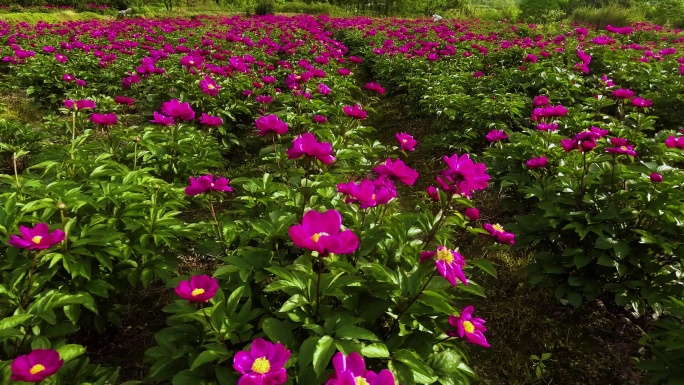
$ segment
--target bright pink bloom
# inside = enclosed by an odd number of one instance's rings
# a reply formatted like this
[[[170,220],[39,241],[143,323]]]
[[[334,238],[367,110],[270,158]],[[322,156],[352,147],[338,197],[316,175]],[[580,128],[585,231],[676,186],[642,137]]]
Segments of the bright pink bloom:
[[[185,121],[189,121],[195,119],[195,113],[188,102],[181,103],[178,99],[173,99],[169,101],[162,103],[160,111],[163,114],[167,116],[180,119]]]
[[[71,109],[75,107],[75,102],[71,99],[66,99],[68,100],[64,100],[63,103],[64,108]]]
[[[209,174],[195,178],[190,176],[190,185],[185,188],[185,194],[189,196],[193,196],[210,191],[216,191],[231,192],[234,190],[228,185],[231,180],[221,177],[214,180],[214,177],[210,174]]]
[[[57,351],[45,349],[36,349],[25,355],[18,356],[11,364],[11,381],[37,383],[56,373],[63,366],[64,362]]]
[[[476,221],[478,220],[480,215],[480,211],[476,208],[472,207],[465,209],[465,217],[470,221]]]
[[[481,71],[477,71],[472,74],[472,77],[477,78],[484,76],[484,73]]]
[[[160,124],[166,126],[172,125],[176,123],[174,118],[163,115],[155,111],[153,115],[154,119],[150,120],[150,122]]]
[[[255,99],[257,103],[264,104],[269,104],[273,102],[273,97],[272,97],[269,95],[262,94],[258,96]]]
[[[399,141],[400,149],[403,151],[414,151],[416,144],[417,146],[417,141],[410,135],[406,133],[396,133],[395,136],[398,141]]]
[[[175,289],[176,294],[183,299],[192,302],[207,302],[215,296],[219,287],[216,279],[205,275],[197,275],[190,278],[190,280],[184,280],[179,282]]]
[[[543,157],[533,158],[529,159],[526,163],[527,167],[531,169],[542,168],[546,166],[548,162],[548,161],[547,157],[541,156]]]
[[[88,109],[92,109],[96,108],[96,103],[93,101],[85,99],[81,100],[76,101],[76,108],[79,110]]]
[[[439,246],[437,252],[425,251],[421,252],[420,261],[423,262],[436,256],[436,269],[443,277],[455,287],[457,283],[456,279],[460,280],[463,284],[467,286],[468,282],[462,269],[466,264],[464,257],[459,253],[444,246]]]
[[[673,148],[684,149],[684,137],[680,137],[678,138],[674,136],[670,136],[666,139],[665,143],[668,148]]]
[[[657,173],[652,173],[650,176],[650,180],[654,183],[659,183],[663,181],[663,177],[661,174]]]
[[[435,201],[439,202],[440,200],[439,189],[433,186],[428,186],[426,190],[429,196]]]
[[[66,82],[70,82],[75,80],[75,77],[73,75],[69,74],[64,74],[62,78],[62,80]]]
[[[508,138],[508,135],[502,130],[492,130],[486,135],[486,139],[490,142],[496,142],[504,140]]]
[[[289,127],[287,123],[285,123],[279,119],[276,115],[272,115],[261,116],[254,122],[258,130],[257,134],[261,136],[265,136],[271,134],[276,134],[281,135],[287,132]]]
[[[633,97],[635,92],[628,89],[618,89],[612,91],[612,96],[619,99],[629,99]]]
[[[348,196],[345,201],[348,203],[359,203],[361,209],[373,207],[387,203],[396,196],[396,190],[393,184],[390,180],[386,180],[381,183],[374,183],[374,181],[368,180],[363,180],[358,184],[351,181],[347,183],[337,184],[338,192]]]
[[[85,87],[87,83],[83,80],[81,79],[77,79],[76,81],[75,79],[75,84],[81,87]]]
[[[332,164],[336,159],[332,154],[333,152],[332,147],[330,142],[318,142],[314,134],[308,132],[296,137],[293,141],[293,147],[287,150],[288,159],[297,159],[303,156],[313,157],[328,165]]]
[[[542,107],[548,105],[550,102],[548,97],[544,95],[537,95],[533,100],[533,107]]]
[[[237,385],[279,385],[284,384],[287,380],[287,373],[284,367],[290,356],[291,352],[284,347],[281,343],[274,344],[261,338],[252,341],[250,351],[240,351],[235,354],[233,368],[242,375],[238,381]]]
[[[332,360],[335,372],[325,385],[394,385],[395,381],[394,376],[391,371],[385,369],[377,373],[370,370],[366,370],[364,360],[358,353],[354,352],[347,356],[340,352],[335,354]]]
[[[475,163],[469,158],[469,154],[464,154],[459,157],[456,153],[450,157],[444,156],[444,160],[449,168],[441,173],[443,178],[437,178],[437,180],[445,191],[455,194],[462,194],[469,197],[472,196],[472,191],[482,190],[486,188],[491,177],[486,172],[486,166],[482,163]]]
[[[325,116],[321,115],[317,115],[315,116],[314,116],[313,120],[315,123],[322,124],[326,123],[328,120]]]
[[[223,124],[223,120],[220,117],[216,116],[212,116],[205,113],[203,113],[199,120],[200,123],[207,126],[219,126]]]
[[[22,225],[19,228],[21,236],[11,235],[8,243],[13,247],[24,248],[30,250],[44,250],[49,248],[64,241],[66,235],[63,231],[58,229],[50,233],[47,223],[37,223],[34,228],[28,228]]]
[[[501,225],[497,224],[492,225],[488,223],[483,225],[483,229],[489,232],[492,237],[494,237],[497,242],[504,244],[510,245],[514,245],[515,241],[514,240],[514,234],[505,231]]]
[[[640,97],[635,97],[631,102],[634,107],[639,107],[644,108],[653,106],[652,105],[652,100],[650,100],[644,99]]]
[[[344,106],[343,108],[343,112],[348,116],[361,120],[365,119],[367,115],[366,111],[362,110],[358,103],[353,106]]]
[[[614,82],[605,75],[603,75],[601,79],[601,81],[604,85],[606,87],[611,87],[615,86]]]
[[[328,95],[331,93],[331,89],[326,85],[322,83],[318,85],[318,91],[323,95]]]
[[[134,105],[135,101],[133,98],[131,98],[123,96],[117,96],[114,98],[114,102],[118,104],[132,106]]]
[[[91,117],[91,122],[98,125],[104,125],[109,126],[113,125],[117,123],[118,119],[117,115],[116,115],[112,113],[103,114],[93,113]]]
[[[365,89],[373,91],[377,92],[376,93],[381,95],[385,93],[387,91],[379,84],[370,82],[365,85]]]
[[[556,123],[540,122],[542,123],[537,124],[536,128],[541,131],[556,131],[558,128],[558,124]]]
[[[321,213],[314,210],[310,210],[304,214],[301,224],[290,227],[289,232],[291,239],[296,246],[318,252],[321,256],[329,253],[342,254],[349,254],[355,251],[359,245],[359,241],[356,235],[350,230],[341,231],[342,219],[340,213],[335,210],[331,210]]]
[[[345,68],[339,68],[338,71],[339,74],[343,76],[347,76],[351,74],[351,71],[349,69]]]
[[[566,115],[568,111],[564,106],[560,105],[554,106],[549,105],[544,107],[534,109],[531,118],[532,121],[536,121],[541,118],[556,117],[562,117]]]
[[[205,76],[199,83],[200,89],[201,87],[202,92],[213,97],[217,96],[218,92],[222,87],[217,84],[211,77],[207,76]]]
[[[451,331],[447,331],[447,334],[452,337],[464,337],[470,342],[487,348],[491,347],[483,333],[486,332],[485,321],[480,318],[475,318],[472,316],[474,312],[474,306],[468,306],[463,309],[460,316],[456,316],[454,315],[450,316],[448,321],[451,326],[456,328],[456,332]]]
[[[402,160],[398,159],[394,161],[387,159],[384,163],[375,167],[374,171],[381,175],[385,175],[389,177],[393,177],[399,179],[404,183],[408,185],[413,185],[417,179],[419,175],[416,171],[408,167]]]

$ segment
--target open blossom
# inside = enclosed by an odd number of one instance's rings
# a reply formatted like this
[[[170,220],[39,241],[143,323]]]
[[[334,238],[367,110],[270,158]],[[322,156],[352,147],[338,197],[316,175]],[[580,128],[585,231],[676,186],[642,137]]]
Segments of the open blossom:
[[[63,75],[62,80],[66,82],[71,82],[75,80],[75,77],[73,75],[66,73],[64,74]]]
[[[318,142],[314,134],[308,132],[296,137],[293,141],[293,147],[287,150],[288,159],[297,159],[303,156],[313,157],[328,165],[332,164],[337,159],[332,155],[333,151],[332,146],[330,142]]]
[[[341,230],[342,222],[342,218],[339,212],[335,210],[329,210],[322,213],[314,210],[310,210],[304,214],[301,223],[290,227],[289,234],[294,244],[298,247],[315,251],[322,255],[329,253],[342,254],[349,254],[355,251],[359,245],[359,241],[356,235],[350,230]]]
[[[469,197],[472,196],[472,191],[482,190],[486,188],[491,177],[486,172],[486,166],[482,163],[475,163],[470,159],[469,154],[464,154],[459,156],[455,154],[450,157],[444,156],[444,160],[448,167],[437,180],[445,191],[455,194],[462,194]]]
[[[343,112],[348,116],[361,120],[365,119],[367,115],[366,111],[362,110],[358,103],[353,106],[344,106],[343,108]]]
[[[605,75],[604,74],[601,78],[601,82],[603,83],[605,87],[613,87],[615,86],[614,82]]]
[[[456,332],[452,331],[447,331],[447,334],[452,337],[465,337],[467,341],[487,348],[491,347],[483,333],[487,331],[484,319],[473,317],[474,310],[474,306],[468,306],[462,310],[460,316],[450,315],[448,322],[452,327],[456,328]]]
[[[378,174],[399,179],[399,180],[408,185],[413,185],[419,176],[417,172],[406,165],[402,160],[398,159],[394,161],[388,159],[383,163],[375,167],[374,170]]]
[[[287,373],[284,367],[290,356],[291,352],[284,347],[281,343],[274,344],[261,338],[252,341],[250,351],[240,351],[235,354],[233,366],[236,371],[242,375],[238,381],[237,385],[279,385],[284,384],[287,380]]]
[[[543,157],[533,158],[529,159],[526,163],[527,167],[531,169],[542,168],[546,166],[548,162],[548,160],[546,157],[542,156]]]
[[[378,373],[370,370],[366,370],[364,361],[361,355],[355,352],[350,353],[348,357],[340,352],[335,354],[332,360],[335,373],[326,383],[326,385],[395,385],[395,378],[391,371],[386,369],[382,370]]]
[[[205,76],[199,83],[200,89],[201,87],[202,92],[215,98],[218,94],[219,88],[223,88],[217,84],[215,80],[208,76]]]
[[[417,146],[417,141],[410,135],[406,133],[396,133],[395,136],[396,138],[399,142],[400,149],[403,151],[414,151],[416,144]]]
[[[624,154],[632,156],[637,156],[637,154],[634,150],[634,145],[630,145],[627,139],[621,138],[610,138],[610,142],[613,147],[606,148],[606,152],[616,154]]]
[[[322,83],[318,85],[318,92],[322,94],[323,95],[328,95],[331,93],[331,89],[326,85]]]
[[[188,280],[180,281],[175,289],[176,294],[181,298],[193,302],[207,302],[215,296],[219,287],[216,279],[205,275],[197,275],[192,277]]]
[[[644,99],[641,97],[637,97],[631,100],[631,102],[634,107],[639,107],[644,108],[653,106],[652,105],[652,100]]]
[[[352,181],[337,185],[338,192],[347,195],[346,203],[359,203],[361,209],[373,207],[387,203],[396,196],[396,190],[393,183],[388,178],[380,181],[363,180],[359,184]]]
[[[385,93],[386,91],[380,84],[369,82],[371,83],[367,83],[364,88],[368,90],[375,91],[376,93],[381,95]]]
[[[533,100],[533,107],[542,107],[548,105],[550,102],[548,97],[544,95],[537,95]]]
[[[633,97],[634,95],[634,91],[627,89],[618,89],[612,91],[612,96],[619,99],[629,99]]]
[[[233,190],[229,185],[230,180],[222,177],[218,178],[215,181],[213,175],[209,174],[195,178],[190,176],[190,185],[185,188],[185,194],[189,196],[193,196],[210,191],[215,191],[232,192]]]
[[[25,355],[18,356],[12,363],[10,369],[12,374],[10,380],[12,381],[37,383],[56,373],[63,366],[64,362],[57,351],[48,349],[36,349]]]
[[[287,132],[289,127],[288,124],[279,119],[276,115],[270,114],[272,115],[261,116],[254,122],[258,130],[257,134],[261,136],[265,136],[269,134],[276,134],[281,135]]]
[[[273,97],[272,97],[269,95],[262,94],[258,96],[255,99],[257,103],[264,104],[271,104],[269,103],[273,102]]]
[[[601,138],[607,135],[610,131],[601,129],[597,127],[591,127],[590,129],[580,132],[571,139],[565,139],[561,140],[561,144],[565,151],[568,152],[578,148],[581,152],[586,152],[590,151],[596,147],[596,141]]]
[[[351,74],[351,71],[349,69],[345,68],[339,68],[338,71],[339,74],[343,76],[347,76]]]
[[[122,96],[117,96],[114,98],[114,102],[118,104],[132,106],[134,105],[135,101],[133,98]]]
[[[44,223],[37,223],[34,228],[28,228],[22,225],[19,228],[21,236],[11,235],[8,243],[13,247],[22,248],[30,250],[44,250],[49,248],[64,241],[66,235],[63,231],[58,229],[52,232],[49,232],[48,224]]]
[[[540,122],[542,123],[537,124],[536,127],[538,130],[543,131],[556,131],[558,128],[558,124],[556,123]]]
[[[116,115],[112,113],[103,114],[93,113],[91,117],[91,122],[98,125],[104,125],[109,126],[113,125],[117,123],[118,119],[117,115]]]
[[[175,119],[172,117],[166,116],[159,113],[155,111],[153,115],[153,119],[149,122],[160,124],[166,126],[172,125],[175,124]]]
[[[497,242],[504,244],[510,245],[514,245],[514,234],[512,233],[506,232],[502,226],[498,224],[493,225],[488,223],[483,225],[483,229],[488,232],[489,232],[492,237],[494,237]]]
[[[502,130],[492,130],[486,135],[486,139],[490,142],[496,142],[504,140],[508,138],[508,135]]]
[[[93,101],[85,99],[75,101],[75,105],[78,110],[91,109],[95,109],[97,104]]]
[[[555,106],[550,105],[538,108],[535,108],[531,116],[531,120],[534,121],[540,120],[540,118],[558,117],[562,117],[566,115],[568,111],[564,106],[560,105]]]
[[[200,123],[207,126],[219,126],[223,124],[223,120],[220,117],[216,116],[212,116],[205,113],[203,113],[199,120]]]
[[[466,264],[465,259],[461,254],[444,246],[439,246],[436,252],[426,251],[421,252],[420,261],[423,262],[434,257],[437,261],[435,262],[437,271],[450,283],[455,287],[457,284],[457,279],[467,286],[468,282],[462,269]]]
[[[315,115],[313,119],[314,123],[321,124],[323,124],[327,122],[328,120],[325,116],[321,115]]]
[[[173,118],[177,118],[182,120],[187,121],[191,120],[195,118],[195,113],[188,102],[183,102],[183,103],[176,99],[170,100],[170,101],[162,103],[160,111],[165,115]]]
[[[674,136],[670,136],[666,139],[665,143],[668,148],[673,148],[684,149],[684,137],[680,137],[678,138]]]

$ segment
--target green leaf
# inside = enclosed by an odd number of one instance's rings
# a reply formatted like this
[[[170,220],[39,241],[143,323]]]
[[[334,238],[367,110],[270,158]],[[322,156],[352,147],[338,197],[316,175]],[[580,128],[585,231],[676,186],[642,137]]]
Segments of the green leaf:
[[[320,337],[314,336],[315,337],[310,337],[303,342],[300,348],[299,353],[299,363],[300,371],[303,371],[307,366],[313,362],[313,355]]]
[[[394,361],[399,361],[408,366],[413,372],[414,379],[417,383],[428,384],[434,383],[439,379],[430,366],[426,364],[420,356],[414,351],[405,349],[401,349],[394,352],[392,357]]]
[[[345,325],[335,331],[335,336],[338,338],[350,338],[363,340],[374,341],[379,341],[379,338],[373,333],[367,329],[351,325]]]
[[[292,328],[283,321],[273,318],[268,318],[262,322],[262,329],[272,342],[279,342],[288,348],[292,349],[296,343],[295,335],[292,332]]]
[[[34,316],[30,314],[16,314],[18,315],[11,316],[3,319],[0,323],[0,330],[4,329],[13,328],[20,325]]]
[[[582,253],[580,254],[576,254],[573,258],[573,263],[578,269],[587,266],[593,259],[590,255]]]
[[[56,349],[59,354],[60,358],[66,363],[75,358],[84,354],[86,350],[83,346],[75,344],[68,344]]]
[[[300,294],[295,294],[286,301],[278,311],[285,313],[297,308],[305,305],[309,303],[308,299],[304,296]]]
[[[365,357],[372,358],[389,358],[389,351],[384,343],[375,343],[368,345],[364,346],[361,350],[361,355]]]
[[[398,382],[403,385],[415,385],[415,380],[411,368],[404,364],[398,361],[390,361],[388,364],[388,369],[394,373]]]
[[[200,353],[195,359],[190,367],[190,371],[193,371],[200,366],[217,360],[223,356],[220,352],[209,350]]]
[[[495,268],[493,264],[487,260],[483,259],[475,259],[468,261],[469,264],[477,267],[481,270],[495,278],[497,278],[497,273]]]
[[[314,370],[319,377],[327,367],[331,359],[335,352],[334,339],[329,336],[322,336],[316,344],[316,347],[313,354],[313,362]]]

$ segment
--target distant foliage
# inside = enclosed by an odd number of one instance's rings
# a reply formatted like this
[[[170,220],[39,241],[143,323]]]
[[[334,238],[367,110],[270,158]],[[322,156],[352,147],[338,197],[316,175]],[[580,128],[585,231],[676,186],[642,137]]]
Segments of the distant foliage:
[[[586,23],[600,29],[604,29],[607,25],[618,26],[628,26],[633,21],[639,18],[639,14],[634,10],[630,8],[627,8],[614,4],[608,6],[599,8],[589,7],[581,7],[574,10],[571,15],[571,21]]]

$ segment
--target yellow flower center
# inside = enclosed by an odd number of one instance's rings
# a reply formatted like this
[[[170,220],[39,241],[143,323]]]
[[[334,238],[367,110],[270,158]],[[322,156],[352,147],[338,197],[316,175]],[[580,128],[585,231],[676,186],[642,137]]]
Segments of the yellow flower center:
[[[41,236],[34,236],[32,239],[31,238],[32,242],[36,244],[40,244],[41,241],[43,237]]]
[[[41,364],[37,364],[32,367],[31,368],[29,371],[31,375],[35,375],[45,370],[46,368]]]
[[[205,289],[201,288],[195,288],[191,293],[192,296],[195,297],[201,295],[205,293]]]
[[[623,151],[627,151],[628,150],[627,146],[622,146],[621,149]]]
[[[448,264],[450,264],[454,261],[454,257],[450,249],[445,248],[440,250],[436,253],[436,258],[445,262]]]
[[[497,231],[502,232],[504,231],[504,229],[501,225],[497,223],[492,226],[493,229]]]
[[[315,243],[318,243],[321,236],[329,236],[329,234],[325,232],[318,232],[320,233],[316,233],[311,236],[311,240]]]
[[[376,194],[372,194],[371,198],[372,200],[376,200],[377,197]]]
[[[209,84],[207,87],[208,89],[213,90],[215,87],[213,85]]]
[[[465,332],[470,334],[474,332],[475,331],[475,327],[472,322],[468,321],[463,321],[463,325]]]
[[[270,370],[270,363],[266,357],[260,357],[253,361],[254,362],[252,366],[252,371],[259,374],[265,374],[269,372]]]
[[[301,78],[301,76],[297,75],[296,78],[298,80],[302,79]]]
[[[355,377],[355,385],[370,385],[368,381],[364,378],[359,376],[357,377]]]
[[[190,60],[189,63],[190,65],[194,65],[194,61],[192,60]]]
[[[402,143],[407,143],[408,140],[406,139],[402,139]]]

